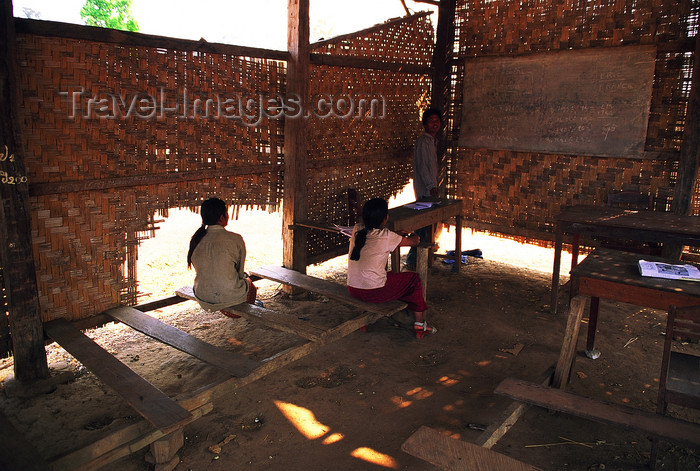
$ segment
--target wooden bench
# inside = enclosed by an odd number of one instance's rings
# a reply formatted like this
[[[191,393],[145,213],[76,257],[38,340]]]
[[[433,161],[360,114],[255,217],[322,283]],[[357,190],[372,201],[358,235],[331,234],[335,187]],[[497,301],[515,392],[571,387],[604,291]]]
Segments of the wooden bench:
[[[536,471],[540,469],[489,449],[481,446],[445,436],[433,429],[426,426],[422,426],[404,442],[401,447],[404,452],[428,462],[446,471],[469,471],[473,470],[486,471]]]
[[[92,372],[102,381],[114,390],[145,418],[157,428],[166,434],[178,429],[195,419],[191,413],[117,359],[74,326],[67,319],[60,318],[44,324],[44,330],[49,337],[54,340]]]
[[[382,317],[389,316],[406,308],[407,304],[404,302],[396,300],[383,303],[369,303],[350,296],[346,286],[326,280],[324,280],[300,273],[283,267],[275,266],[264,266],[251,271],[252,276],[253,275],[300,288],[304,290],[317,293],[327,297],[359,308],[371,314],[369,323],[373,322]]]
[[[612,424],[641,431],[654,437],[666,439],[695,447],[700,447],[700,424],[693,423],[644,411],[626,406],[608,403],[580,396],[560,390],[521,380],[507,378],[500,383],[494,393],[507,396],[518,401],[608,424]]]
[[[275,311],[259,306],[247,303],[243,303],[225,308],[225,311],[234,313],[248,320],[279,330],[297,335],[308,340],[317,341],[324,333],[326,329],[320,327],[291,315]],[[196,301],[193,290],[191,286],[185,286],[176,291],[177,296]]]
[[[241,377],[245,376],[258,367],[259,363],[237,353],[225,350],[207,343],[177,328],[164,323],[157,319],[141,311],[131,307],[120,307],[105,311],[108,315],[132,328],[181,351],[189,354],[211,365],[218,367],[234,377]]]

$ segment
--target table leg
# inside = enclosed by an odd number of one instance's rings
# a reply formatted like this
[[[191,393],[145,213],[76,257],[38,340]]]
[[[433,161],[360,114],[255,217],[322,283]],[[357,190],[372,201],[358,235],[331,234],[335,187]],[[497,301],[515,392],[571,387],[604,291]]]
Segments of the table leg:
[[[417,246],[416,267],[416,271],[420,278],[422,285],[423,299],[427,301],[427,292],[428,272],[429,258],[432,248],[432,244],[421,243]]]
[[[391,270],[396,273],[400,272],[400,247],[397,247],[391,254]]]
[[[580,245],[580,234],[574,234],[573,238],[572,247],[572,251],[571,270],[572,270],[577,266],[578,262],[579,251]]]
[[[575,359],[576,346],[577,342],[586,299],[585,296],[576,296],[571,301],[569,307],[567,324],[560,354],[555,370],[552,386],[556,388],[564,389],[569,379],[570,372],[572,371]]]
[[[559,281],[559,274],[561,266],[561,254],[563,242],[563,232],[561,227],[557,227],[556,232],[554,255],[554,263],[552,276],[551,299],[550,309],[553,315],[557,315],[557,305]]]
[[[456,235],[455,244],[455,262],[453,266],[452,270],[458,273],[461,267],[461,257],[462,247],[461,242],[462,222],[462,218],[461,213],[455,217],[455,231]]]
[[[597,327],[600,299],[601,298],[592,296],[590,304],[586,349],[587,358],[596,359],[600,356],[600,351],[595,349],[595,338]]]

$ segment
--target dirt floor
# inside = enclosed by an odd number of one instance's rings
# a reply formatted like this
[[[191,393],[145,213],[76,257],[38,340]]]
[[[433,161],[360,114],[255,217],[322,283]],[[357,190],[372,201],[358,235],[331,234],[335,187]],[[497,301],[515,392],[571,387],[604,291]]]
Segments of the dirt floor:
[[[428,320],[439,328],[438,334],[417,341],[403,324],[411,321],[406,313],[375,323],[365,332],[358,331],[217,400],[212,412],[185,427],[185,441],[176,470],[431,470],[436,468],[401,451],[401,444],[423,424],[452,437],[474,443],[483,429],[497,419],[511,401],[492,392],[502,379],[512,377],[534,381],[556,362],[564,332],[565,318],[549,312],[552,251],[464,231],[463,249],[482,248],[484,259],[469,259],[458,275],[438,260],[431,268],[428,283]],[[134,411],[61,348],[51,344],[47,350],[51,368],[75,372],[75,379],[48,394],[30,399],[0,396],[0,409],[47,459],[92,442],[126,423],[138,420]],[[654,411],[666,313],[602,300],[597,345],[603,354],[597,361],[578,356],[569,392]],[[640,434],[532,407],[493,449],[546,470],[639,470],[647,467],[651,442]],[[173,398],[189,394],[218,377],[216,369],[118,324],[88,331],[98,343]],[[160,319],[220,347],[261,360],[299,342],[294,336],[201,310],[194,302],[188,302],[151,312]],[[186,242],[199,223],[196,215],[174,210],[157,238],[144,242],[138,263],[144,301],[172,294],[180,285],[191,284],[193,274],[183,269]],[[259,296],[268,308],[330,324],[353,309],[320,296],[291,300],[276,283],[259,281]],[[279,214],[254,214],[231,222],[229,229],[243,234],[249,249],[248,268],[281,261],[280,237],[259,237],[260,231],[279,235]],[[700,470],[700,456],[687,448],[663,444],[663,470]],[[342,257],[308,269],[311,275],[345,283],[345,261]],[[104,470],[146,470],[145,448],[105,466]],[[671,407],[671,415],[700,423],[700,413]],[[0,362],[0,380],[12,373],[11,359]],[[441,237],[442,250],[453,248],[454,232]],[[566,303],[568,294],[565,288],[559,302]]]

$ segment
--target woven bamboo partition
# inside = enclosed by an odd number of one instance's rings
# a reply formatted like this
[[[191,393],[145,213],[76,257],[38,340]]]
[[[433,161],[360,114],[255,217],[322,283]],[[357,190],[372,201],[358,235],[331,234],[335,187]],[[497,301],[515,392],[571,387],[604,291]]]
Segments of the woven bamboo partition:
[[[277,111],[261,99],[285,97],[285,61],[217,51],[227,47],[211,47],[204,53],[194,41],[186,48],[149,46],[149,37],[138,38],[139,46],[83,39],[91,35],[73,26],[68,33],[48,36],[17,31],[17,51],[24,153],[29,182],[33,242],[42,317],[44,321],[62,317],[74,320],[89,317],[120,304],[135,305],[138,295],[136,264],[139,241],[152,236],[158,219],[172,207],[197,208],[203,199],[217,195],[238,209],[242,207],[277,208],[282,200],[283,146],[283,120],[272,118]],[[390,196],[402,188],[410,177],[410,149],[418,131],[418,110],[429,90],[429,77],[418,73],[320,65],[312,66],[311,98],[344,96],[367,103],[360,115],[341,119],[310,116],[309,175],[310,219],[343,223],[347,221],[346,189],[355,187],[362,196]],[[400,63],[429,65],[432,43],[432,28],[426,14],[417,15],[315,45],[314,52],[332,56],[350,55]],[[310,255],[324,254],[347,241],[319,236],[310,238]],[[10,352],[9,329],[0,325],[0,356]],[[262,57],[280,57],[276,51],[263,51]],[[370,100],[384,97],[385,101],[372,105]],[[31,28],[31,20],[24,20],[23,26]]]
[[[361,202],[372,197],[391,197],[405,187],[412,175],[412,153],[415,140],[422,130],[419,120],[421,106],[425,107],[430,88],[430,78],[427,74],[328,66],[312,66],[310,88],[311,101],[316,104],[321,97],[354,100],[356,106],[361,98],[367,99],[366,108],[347,118],[322,118],[312,114],[309,122],[308,175],[309,220],[313,220],[344,225],[348,224],[347,189],[357,189]],[[430,65],[433,40],[433,31],[428,15],[415,15],[409,20],[393,21],[379,28],[372,28],[357,35],[312,44],[312,53],[336,56],[363,56],[375,60],[426,67]],[[325,232],[311,231],[308,236],[307,251],[309,261],[319,261],[338,254],[347,242],[347,237]],[[349,114],[349,107],[335,110],[338,115]],[[376,108],[370,108],[372,99]]]
[[[261,120],[257,126],[245,126],[256,118],[226,119],[216,115],[218,108],[210,106],[228,98],[253,98],[284,93],[285,64],[276,61],[146,47],[131,47],[73,39],[17,34],[22,100],[21,115],[26,165],[31,186],[32,233],[43,321],[63,316],[73,320],[88,317],[119,304],[135,304],[137,295],[136,258],[139,240],[149,236],[157,212],[166,213],[169,207],[197,207],[203,198],[216,195],[239,206],[277,207],[281,196],[282,120]],[[134,111],[132,102],[144,99],[146,106]],[[98,98],[101,108],[91,108],[89,98]]]
[[[452,87],[455,96],[447,115],[456,119],[447,136],[455,144],[459,135],[459,118],[462,114],[462,78],[465,58],[489,56],[512,56],[560,50],[611,47],[630,44],[656,45],[658,50],[646,142],[647,159],[607,158],[451,147],[447,178],[449,194],[463,199],[466,223],[512,236],[539,239],[545,245],[553,228],[553,219],[562,206],[576,204],[604,205],[606,196],[611,191],[632,189],[655,196],[657,210],[669,210],[675,182],[693,55],[698,16],[698,2],[670,0],[600,0],[576,2],[524,2],[461,0],[457,3],[455,46],[458,53],[453,70]],[[693,210],[698,214],[700,203],[696,197]]]

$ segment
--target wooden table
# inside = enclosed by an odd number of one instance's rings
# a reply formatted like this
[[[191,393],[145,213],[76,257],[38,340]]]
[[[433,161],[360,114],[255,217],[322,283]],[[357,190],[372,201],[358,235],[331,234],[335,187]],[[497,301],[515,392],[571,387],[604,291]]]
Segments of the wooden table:
[[[566,208],[555,217],[556,229],[554,263],[552,276],[551,311],[556,315],[559,281],[559,274],[561,266],[561,252],[565,233],[573,234],[572,269],[577,265],[580,235],[587,234],[621,240],[632,240],[646,242],[670,243],[691,246],[700,246],[700,216],[681,216],[666,212],[635,210],[596,206],[572,206]]]
[[[644,277],[639,274],[638,263],[640,259],[670,263],[678,263],[669,259],[600,248],[595,250],[571,271],[572,298],[563,345],[554,375],[554,384],[563,388],[573,365],[580,324],[586,296],[591,298],[586,349],[589,357],[596,357],[595,342],[600,298],[604,298],[667,311],[670,305],[681,306],[700,305],[700,282]]]
[[[389,220],[387,226],[391,230],[396,232],[403,231],[409,233],[426,226],[430,226],[439,222],[445,221],[453,217],[455,218],[456,233],[455,246],[455,264],[453,269],[458,272],[460,268],[461,260],[461,239],[462,217],[461,213],[462,205],[462,200],[452,200],[442,199],[430,208],[418,210],[409,208],[405,205],[393,208],[389,210]],[[400,271],[400,256],[399,247],[392,253],[391,260],[392,271],[396,272]]]

